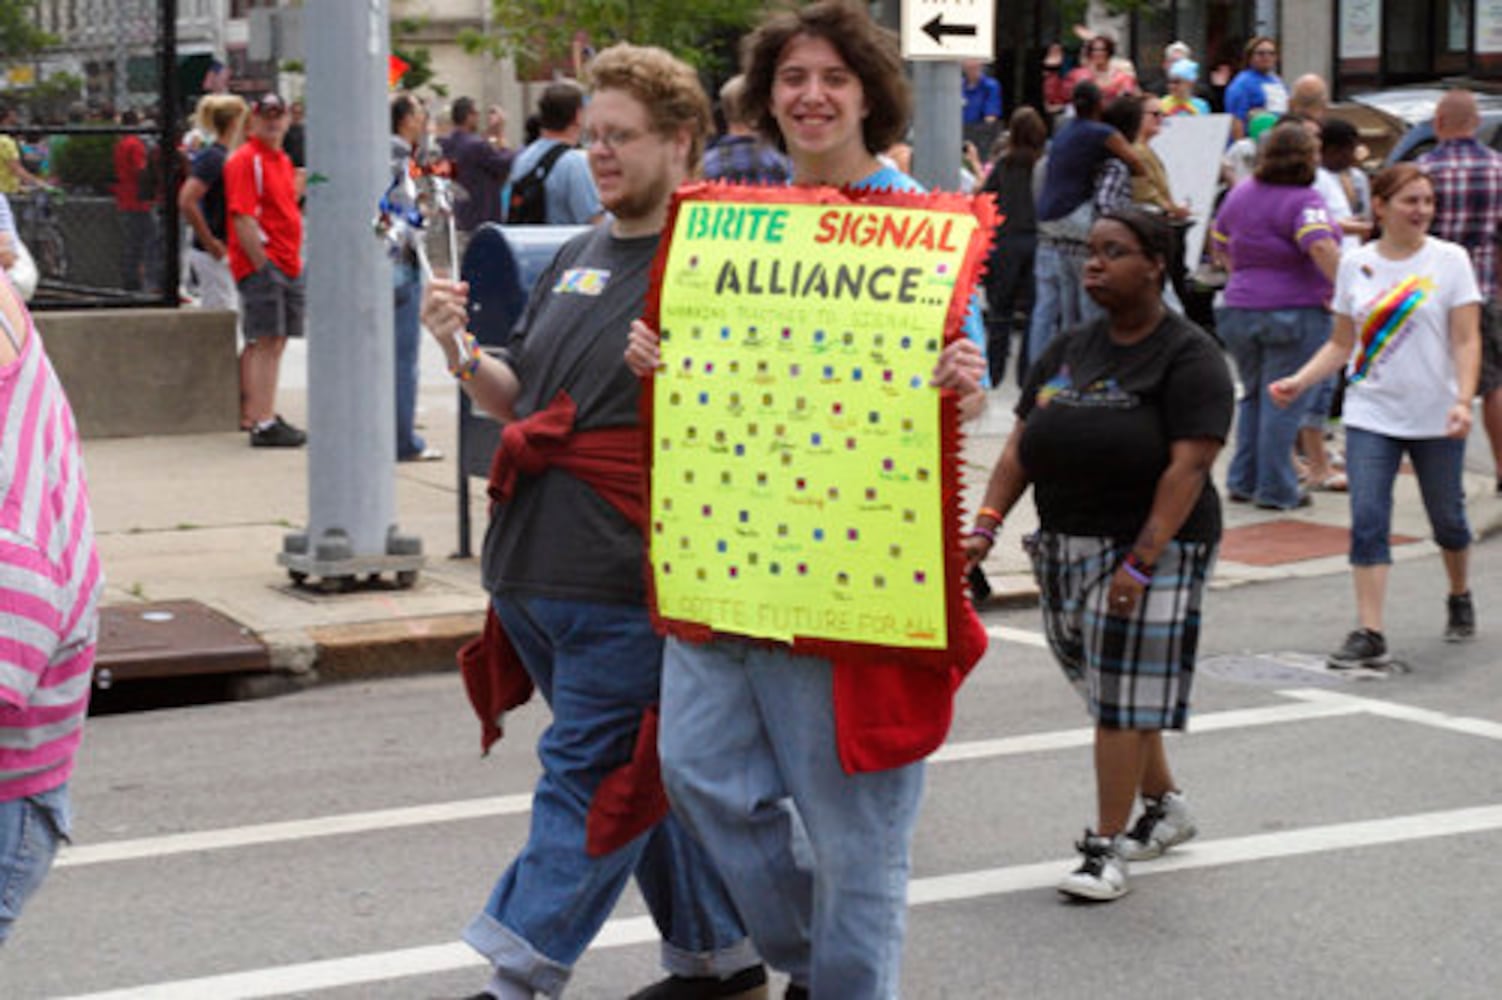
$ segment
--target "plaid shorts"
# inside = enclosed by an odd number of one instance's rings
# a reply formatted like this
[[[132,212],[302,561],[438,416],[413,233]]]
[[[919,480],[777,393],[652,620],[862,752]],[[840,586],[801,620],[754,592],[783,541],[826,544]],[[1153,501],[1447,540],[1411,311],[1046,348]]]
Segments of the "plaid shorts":
[[[1199,633],[1203,592],[1214,563],[1216,544],[1172,541],[1161,554],[1151,583],[1128,619],[1107,612],[1107,601],[1111,578],[1131,545],[1108,538],[1069,536],[1040,531],[1026,542],[1039,586],[1047,642],[1067,677],[1086,700],[1090,713],[1100,726],[1116,729],[1157,730],[1186,728]]]

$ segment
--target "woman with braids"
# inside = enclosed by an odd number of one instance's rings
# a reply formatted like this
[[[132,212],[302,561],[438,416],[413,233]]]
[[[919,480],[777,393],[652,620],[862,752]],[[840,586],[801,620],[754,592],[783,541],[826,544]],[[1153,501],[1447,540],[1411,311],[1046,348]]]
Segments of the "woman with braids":
[[[1163,219],[1132,207],[1105,212],[1092,226],[1086,246],[1083,286],[1108,315],[1054,339],[1031,369],[1016,410],[1017,422],[994,469],[965,550],[973,566],[989,554],[1009,510],[1031,485],[1041,528],[1027,542],[1040,588],[1047,640],[1066,675],[1084,697],[1095,723],[1096,823],[1077,844],[1083,861],[1058,884],[1061,893],[1104,902],[1127,892],[1127,862],[1150,859],[1195,835],[1196,827],[1166,759],[1161,731],[1186,727],[1199,630],[1201,600],[1221,535],[1220,502],[1208,473],[1231,425],[1233,389],[1225,360],[1211,337],[1163,305],[1162,290],[1171,254],[1171,234]],[[1128,825],[1139,791],[1144,808],[1135,825]]]

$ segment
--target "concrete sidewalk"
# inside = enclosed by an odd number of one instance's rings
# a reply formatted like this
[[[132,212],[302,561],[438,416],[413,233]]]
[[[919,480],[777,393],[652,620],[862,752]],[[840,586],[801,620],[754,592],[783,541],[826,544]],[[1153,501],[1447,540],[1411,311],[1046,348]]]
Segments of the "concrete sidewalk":
[[[419,420],[427,440],[448,455],[445,461],[395,466],[398,526],[422,539],[429,562],[414,587],[327,595],[295,588],[275,560],[285,534],[303,527],[308,517],[306,451],[252,450],[241,433],[90,440],[84,445],[96,525],[108,580],[106,604],[121,613],[131,607],[176,600],[195,600],[227,617],[268,646],[273,668],[321,678],[376,675],[448,667],[457,646],[480,629],[486,604],[477,559],[452,559],[457,543],[456,390],[431,344],[424,343]],[[1290,576],[1345,575],[1348,509],[1345,495],[1320,492],[1312,507],[1294,512],[1268,512],[1237,504],[1225,504],[1227,530],[1215,578],[1216,588]],[[986,568],[998,602],[1035,602],[1036,590],[1018,541],[1036,525],[1029,497],[1011,515]],[[963,457],[969,511],[973,510],[1011,425],[1013,390],[1001,389],[965,441]],[[1479,430],[1470,443],[1466,480],[1470,517],[1478,536],[1502,528],[1502,501],[1495,497],[1490,458]],[[1434,552],[1415,481],[1406,474],[1399,479],[1394,524],[1397,560]],[[289,421],[304,425],[306,387],[299,344],[288,351],[280,404]],[[475,550],[483,537],[486,503],[481,479],[470,480]],[[1337,578],[1338,599],[1349,600],[1347,581]],[[1217,483],[1223,484],[1228,449],[1217,467]]]

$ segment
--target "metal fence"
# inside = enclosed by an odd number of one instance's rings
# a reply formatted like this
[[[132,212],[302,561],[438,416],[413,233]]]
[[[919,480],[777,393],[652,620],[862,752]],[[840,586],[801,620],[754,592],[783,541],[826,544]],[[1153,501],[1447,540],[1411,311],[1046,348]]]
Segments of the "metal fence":
[[[175,62],[176,0],[39,0],[31,6],[36,27],[48,37],[28,53],[0,53],[0,194],[7,196],[19,239],[27,244],[41,278],[32,305],[38,309],[133,305],[175,305],[178,301],[180,230],[175,194],[186,170],[179,143],[182,111]]]

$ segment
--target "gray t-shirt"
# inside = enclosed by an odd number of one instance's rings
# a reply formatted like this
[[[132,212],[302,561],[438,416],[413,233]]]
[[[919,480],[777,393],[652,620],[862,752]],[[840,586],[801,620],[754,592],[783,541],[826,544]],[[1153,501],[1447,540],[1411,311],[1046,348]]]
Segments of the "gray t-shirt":
[[[506,348],[521,385],[515,412],[523,418],[547,406],[562,388],[577,405],[576,431],[638,425],[641,384],[623,362],[630,322],[641,316],[659,236],[616,239],[606,222],[566,243],[539,280]],[[565,471],[550,469],[536,477],[522,475],[512,498],[491,522],[483,545],[483,579],[487,590],[573,600],[644,604],[644,541],[637,528],[589,486]]]

